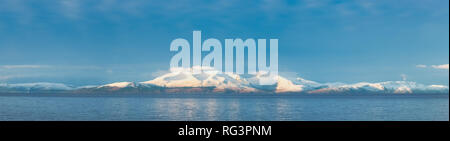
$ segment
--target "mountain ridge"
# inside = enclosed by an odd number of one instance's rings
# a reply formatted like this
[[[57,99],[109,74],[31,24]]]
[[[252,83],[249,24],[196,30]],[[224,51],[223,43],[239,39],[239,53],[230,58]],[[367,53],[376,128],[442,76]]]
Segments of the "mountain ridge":
[[[409,81],[389,81],[372,83],[368,82],[362,82],[350,84],[342,83],[320,83],[299,77],[292,80],[281,76],[274,76],[278,77],[277,82],[273,85],[259,85],[259,81],[264,74],[246,75],[241,75],[230,73],[223,73],[211,70],[195,74],[188,70],[172,71],[148,81],[138,82],[117,82],[96,86],[92,86],[74,87],[60,83],[49,83],[45,82],[33,83],[11,84],[0,84],[0,93],[6,93],[10,92],[23,93],[53,92],[76,93],[295,93],[318,94],[349,93],[386,93],[399,94],[422,93],[449,93],[449,87],[442,85],[424,85]]]

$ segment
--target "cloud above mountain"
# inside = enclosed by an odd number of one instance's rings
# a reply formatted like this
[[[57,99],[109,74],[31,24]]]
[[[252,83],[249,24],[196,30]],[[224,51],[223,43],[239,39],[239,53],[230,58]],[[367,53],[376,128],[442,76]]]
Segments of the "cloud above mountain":
[[[438,69],[445,70],[449,70],[449,64],[436,65],[432,65],[428,67],[427,65],[419,64],[421,65],[416,65],[417,68],[429,68]]]
[[[7,69],[33,69],[44,68],[48,68],[51,66],[45,65],[1,65],[0,68]]]
[[[444,64],[442,65],[432,65],[431,67],[435,69],[440,69],[449,70],[449,64]]]
[[[418,68],[427,68],[427,65],[420,64],[415,66]]]

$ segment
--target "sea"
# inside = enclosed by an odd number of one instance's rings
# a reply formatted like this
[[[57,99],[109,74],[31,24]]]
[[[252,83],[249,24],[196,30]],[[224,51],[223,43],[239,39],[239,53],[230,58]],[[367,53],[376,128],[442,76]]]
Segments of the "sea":
[[[7,121],[449,121],[449,94],[407,94],[403,95],[387,94],[328,95],[284,94],[146,94],[136,95],[118,94],[22,94],[0,94],[0,121]]]

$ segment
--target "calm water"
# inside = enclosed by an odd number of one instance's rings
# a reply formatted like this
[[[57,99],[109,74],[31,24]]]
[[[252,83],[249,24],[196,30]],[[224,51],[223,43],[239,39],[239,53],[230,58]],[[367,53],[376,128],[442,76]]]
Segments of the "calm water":
[[[338,96],[260,95],[151,95],[141,96],[137,95],[107,96],[103,95],[91,96],[76,96],[72,95],[66,96],[49,95],[33,96],[4,96],[0,96],[0,120],[114,120],[202,120],[295,120],[304,121],[343,120],[395,120],[438,120],[449,121],[449,95],[382,96]]]

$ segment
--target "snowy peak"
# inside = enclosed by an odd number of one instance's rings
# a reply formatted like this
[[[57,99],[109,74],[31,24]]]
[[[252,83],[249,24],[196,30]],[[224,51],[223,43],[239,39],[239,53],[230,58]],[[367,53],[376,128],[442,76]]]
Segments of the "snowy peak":
[[[248,81],[242,78],[238,75],[226,73],[220,73],[216,71],[206,72],[195,74],[189,71],[179,71],[177,72],[171,72],[161,76],[149,81],[142,82],[139,84],[150,84],[162,87],[174,88],[191,87],[214,87],[216,92],[222,92],[228,90],[246,92],[252,92],[257,90],[250,87]]]
[[[241,93],[258,92],[274,92],[278,93],[291,92],[301,92],[303,89],[303,85],[298,85],[291,81],[285,78],[280,76],[276,76],[278,80],[275,86],[271,86],[259,85],[259,81],[261,78],[261,74],[251,75],[240,75],[232,73],[222,73],[211,69],[209,70],[194,74],[191,70],[187,69],[177,69],[177,71],[173,71],[168,73],[149,81],[142,82],[139,84],[150,84],[162,87],[174,88],[191,87],[214,87],[214,92],[236,91]]]
[[[120,88],[131,87],[135,87],[135,84],[132,82],[116,82],[114,83],[108,84],[97,87],[100,88],[109,87],[116,88]]]
[[[161,76],[149,81],[141,82],[143,84],[151,84],[163,87],[200,87],[202,86],[202,82],[192,75],[192,73],[188,72],[174,72],[172,73],[168,73],[162,76]]]
[[[303,91],[303,89],[304,85],[299,85],[295,84],[291,81],[283,77],[280,77],[279,75],[278,80],[276,90],[275,92],[279,93],[290,92],[299,92]]]

